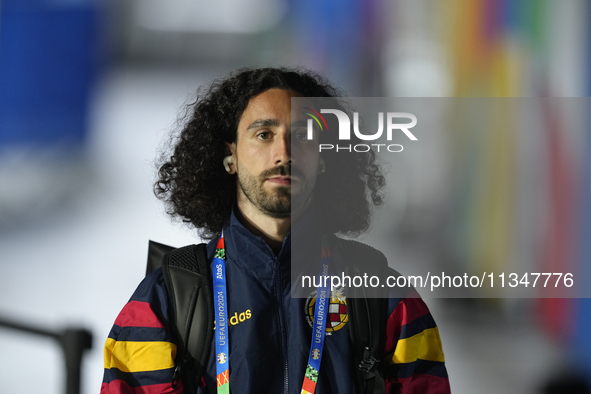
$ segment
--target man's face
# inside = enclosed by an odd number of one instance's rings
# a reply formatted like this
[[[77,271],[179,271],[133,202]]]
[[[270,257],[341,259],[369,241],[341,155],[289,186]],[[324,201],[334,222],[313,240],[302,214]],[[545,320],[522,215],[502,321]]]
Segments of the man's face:
[[[317,140],[310,141],[306,140],[306,120],[301,112],[294,111],[294,119],[292,119],[291,104],[291,97],[302,97],[297,92],[278,89],[271,89],[251,98],[239,122],[237,143],[230,145],[234,166],[232,170],[237,173],[239,206],[244,209],[240,204],[247,204],[268,216],[275,218],[286,218],[291,216],[292,204],[294,212],[304,211],[311,201],[312,192],[316,181],[319,157]]]

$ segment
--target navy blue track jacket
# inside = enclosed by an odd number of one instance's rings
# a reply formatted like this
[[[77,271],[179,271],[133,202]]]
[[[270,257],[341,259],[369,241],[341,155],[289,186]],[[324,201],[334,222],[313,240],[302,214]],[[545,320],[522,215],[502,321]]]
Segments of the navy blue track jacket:
[[[287,236],[277,256],[263,239],[250,233],[233,214],[224,231],[226,250],[226,265],[230,351],[229,360],[231,393],[300,393],[310,349],[312,331],[305,299],[290,297],[290,275],[291,241]],[[104,377],[100,394],[139,394],[184,393],[182,384],[173,389],[172,383],[177,349],[170,331],[171,317],[162,271],[158,269],[144,279],[118,316],[105,344],[104,357]],[[448,394],[450,390],[438,330],[424,302],[419,298],[393,298],[388,301],[385,356],[383,362],[388,393]],[[326,337],[316,394],[355,394],[355,374],[347,319],[341,314],[340,321]],[[211,394],[216,392],[216,356],[214,335],[207,367],[200,385],[207,385]],[[216,238],[207,245],[208,257],[212,261],[217,241]],[[346,312],[346,302],[337,303],[332,313]],[[197,393],[205,392],[201,386]]]

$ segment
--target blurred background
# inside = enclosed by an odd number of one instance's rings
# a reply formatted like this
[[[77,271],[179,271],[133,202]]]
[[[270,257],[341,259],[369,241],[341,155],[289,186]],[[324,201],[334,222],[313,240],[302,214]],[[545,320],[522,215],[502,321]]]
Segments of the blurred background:
[[[96,0],[0,0],[0,317],[53,330],[82,326],[93,333],[93,347],[83,357],[83,393],[99,392],[102,375],[102,347],[114,319],[144,275],[148,239],[178,246],[198,242],[194,231],[169,221],[151,190],[155,172],[154,161],[184,104],[190,101],[198,87],[243,66],[306,66],[326,76],[350,96],[435,97],[587,97],[591,91],[591,3],[583,0],[222,0],[214,3],[201,0]],[[572,270],[580,281],[591,280],[591,134],[585,126],[590,119],[576,119],[583,127],[569,127],[568,106],[549,107],[540,113],[538,134],[523,135],[507,126],[468,139],[455,135],[442,136],[441,149],[421,158],[421,171],[412,171],[414,156],[402,159],[391,183],[396,190],[387,206],[399,212],[389,231],[401,259],[390,263],[403,272],[405,263],[424,258],[465,267],[484,265],[501,271],[509,260],[534,269]],[[440,328],[453,393],[586,393],[591,374],[591,304],[590,299],[426,299]],[[60,348],[50,340],[0,327],[0,392],[62,394],[65,369]],[[520,143],[510,144],[512,135],[519,135]],[[449,171],[435,171],[445,162]]]

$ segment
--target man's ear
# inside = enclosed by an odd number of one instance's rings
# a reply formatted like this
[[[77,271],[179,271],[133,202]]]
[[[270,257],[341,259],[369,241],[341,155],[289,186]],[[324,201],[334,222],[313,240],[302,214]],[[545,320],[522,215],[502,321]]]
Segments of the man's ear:
[[[236,143],[231,143],[225,142],[225,149],[223,163],[226,171],[231,175],[236,173]]]

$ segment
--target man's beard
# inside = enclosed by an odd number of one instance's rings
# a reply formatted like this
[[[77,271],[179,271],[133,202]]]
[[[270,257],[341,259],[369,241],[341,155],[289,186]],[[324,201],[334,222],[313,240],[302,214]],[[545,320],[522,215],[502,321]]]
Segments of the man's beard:
[[[275,218],[290,218],[293,204],[294,210],[302,207],[309,197],[310,186],[302,173],[295,169],[294,174],[303,184],[299,192],[292,197],[291,187],[277,186],[269,193],[263,186],[266,180],[271,177],[276,176],[291,176],[293,171],[290,164],[283,166],[279,166],[262,172],[258,177],[245,171],[239,171],[238,176],[239,184],[244,194],[247,198],[255,207],[268,216]]]

